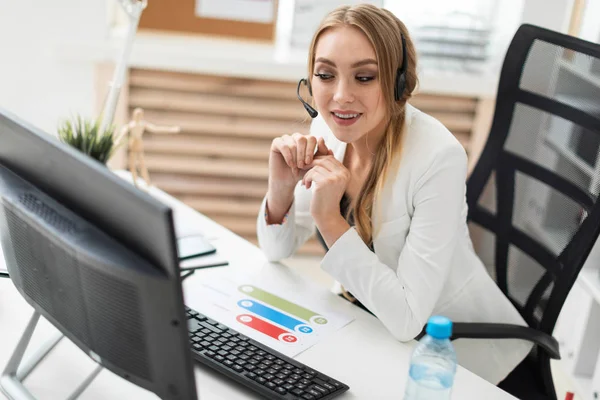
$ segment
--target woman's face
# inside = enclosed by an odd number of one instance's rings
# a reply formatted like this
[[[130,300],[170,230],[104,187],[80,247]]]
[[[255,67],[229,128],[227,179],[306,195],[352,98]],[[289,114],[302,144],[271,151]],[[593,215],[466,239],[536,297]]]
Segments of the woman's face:
[[[347,26],[328,29],[322,33],[316,44],[315,53],[314,75],[311,82],[313,95],[317,108],[336,137],[343,142],[351,143],[356,141],[366,134],[374,130],[383,130],[385,115],[385,106],[379,78],[375,51],[368,39],[358,28]]]

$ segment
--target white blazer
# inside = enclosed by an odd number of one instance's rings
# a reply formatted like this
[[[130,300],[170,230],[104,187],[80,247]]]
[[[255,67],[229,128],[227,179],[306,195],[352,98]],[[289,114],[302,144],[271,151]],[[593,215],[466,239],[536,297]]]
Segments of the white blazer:
[[[439,121],[407,104],[406,111],[406,126],[402,153],[397,171],[388,174],[382,193],[375,201],[373,215],[374,253],[365,245],[354,228],[349,229],[330,247],[320,266],[379,318],[392,335],[401,341],[410,341],[419,334],[431,315],[444,315],[456,322],[493,322],[526,325],[523,319],[491,278],[474,251],[467,227],[466,181],[467,161],[464,149],[456,139]],[[257,232],[260,247],[271,262],[291,256],[315,231],[315,223],[309,211],[312,191],[298,184],[287,221],[280,225],[267,225],[264,217],[266,197],[263,201],[257,222]],[[498,383],[526,357],[532,346],[529,342],[518,340],[486,340],[460,339],[453,342],[461,365],[494,384]],[[324,138],[337,160],[343,161],[346,145],[335,137],[321,117],[316,117],[311,126],[311,135]]]

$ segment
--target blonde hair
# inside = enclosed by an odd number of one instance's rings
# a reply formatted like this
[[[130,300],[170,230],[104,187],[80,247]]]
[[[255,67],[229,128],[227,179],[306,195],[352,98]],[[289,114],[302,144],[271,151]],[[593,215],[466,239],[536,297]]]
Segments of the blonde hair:
[[[335,9],[324,18],[314,35],[309,50],[308,71],[309,82],[314,75],[315,51],[320,36],[328,29],[343,26],[349,26],[357,28],[366,36],[375,50],[379,73],[379,78],[386,108],[387,123],[384,136],[375,154],[371,168],[357,198],[353,200],[353,204],[348,210],[354,214],[356,230],[366,245],[372,247],[373,238],[372,215],[375,197],[380,194],[388,172],[392,170],[394,165],[398,165],[402,144],[406,102],[411,96],[418,82],[416,71],[416,52],[408,31],[404,24],[390,11],[368,4],[361,4],[353,6],[342,6]],[[395,100],[394,93],[397,71],[403,63],[402,35],[405,41],[406,67],[405,75],[406,79],[405,88],[398,101]],[[355,300],[342,287],[344,296],[353,302]]]

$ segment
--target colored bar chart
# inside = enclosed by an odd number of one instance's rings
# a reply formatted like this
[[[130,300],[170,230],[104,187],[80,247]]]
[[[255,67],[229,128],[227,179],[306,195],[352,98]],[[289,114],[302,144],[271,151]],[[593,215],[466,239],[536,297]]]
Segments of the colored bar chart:
[[[297,337],[289,332],[259,318],[247,314],[237,315],[237,321],[247,326],[265,334],[277,340],[288,343],[294,343],[298,341]]]
[[[294,331],[300,332],[305,334],[309,334],[313,332],[313,329],[302,321],[287,315],[269,306],[248,299],[244,299],[237,302],[239,306],[263,318]]]
[[[253,298],[285,312],[288,314],[293,315],[303,320],[321,325],[327,324],[327,319],[313,311],[291,302],[273,294],[251,285],[241,285],[238,289],[243,293]]]

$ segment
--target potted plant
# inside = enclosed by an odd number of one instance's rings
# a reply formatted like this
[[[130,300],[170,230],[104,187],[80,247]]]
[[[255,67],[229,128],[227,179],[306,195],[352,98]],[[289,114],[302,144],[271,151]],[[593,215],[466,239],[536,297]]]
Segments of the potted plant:
[[[100,132],[100,127],[101,119],[88,119],[79,115],[70,119],[66,119],[61,122],[58,129],[58,136],[61,141],[77,149],[83,153],[100,162],[105,165],[113,154],[119,144],[115,142],[114,133],[115,129],[114,125],[109,126],[104,132]]]

